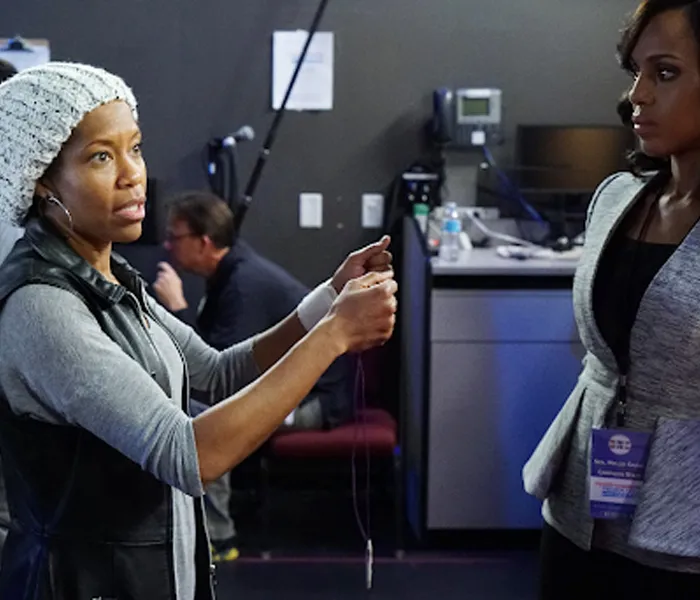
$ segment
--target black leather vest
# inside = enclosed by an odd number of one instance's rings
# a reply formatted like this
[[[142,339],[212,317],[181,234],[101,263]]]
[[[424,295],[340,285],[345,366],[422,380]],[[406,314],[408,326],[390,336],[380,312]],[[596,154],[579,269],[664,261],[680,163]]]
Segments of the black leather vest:
[[[175,600],[175,590],[172,541],[173,523],[171,488],[89,432],[79,427],[53,425],[13,414],[0,389],[0,447],[12,520],[0,567],[0,600],[73,600],[112,599]],[[98,321],[103,331],[154,378],[166,393],[170,393],[166,367],[150,341],[141,321],[143,311],[157,321],[146,305],[142,278],[122,259],[114,254],[112,268],[122,287],[108,283],[46,224],[33,220],[0,269],[0,310],[10,294],[22,286],[35,283],[54,285],[78,295]],[[197,531],[196,565],[197,585],[195,600],[213,600],[213,578],[201,499],[194,502]],[[183,411],[189,407],[187,376],[183,384]]]

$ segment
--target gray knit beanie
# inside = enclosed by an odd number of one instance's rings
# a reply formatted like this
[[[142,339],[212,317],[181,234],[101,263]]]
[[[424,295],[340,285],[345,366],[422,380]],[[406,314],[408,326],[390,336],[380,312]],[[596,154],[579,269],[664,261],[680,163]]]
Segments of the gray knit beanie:
[[[0,220],[19,225],[23,223],[33,201],[36,183],[58,155],[62,147],[85,116],[101,105],[117,100],[125,100],[137,120],[137,103],[132,92],[122,79],[99,68],[76,63],[52,62],[26,69],[0,84]]]

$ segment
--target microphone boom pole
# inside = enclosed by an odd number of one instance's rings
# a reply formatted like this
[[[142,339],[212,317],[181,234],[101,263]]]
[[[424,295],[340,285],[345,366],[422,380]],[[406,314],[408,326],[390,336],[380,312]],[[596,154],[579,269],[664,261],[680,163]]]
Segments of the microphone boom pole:
[[[321,0],[313,19],[307,38],[284,96],[281,106],[276,112],[275,117],[268,132],[254,168],[243,195],[234,212],[234,228],[237,236],[252,200],[255,191],[260,180],[263,169],[267,162],[288,102],[314,36],[317,31],[329,0]]]

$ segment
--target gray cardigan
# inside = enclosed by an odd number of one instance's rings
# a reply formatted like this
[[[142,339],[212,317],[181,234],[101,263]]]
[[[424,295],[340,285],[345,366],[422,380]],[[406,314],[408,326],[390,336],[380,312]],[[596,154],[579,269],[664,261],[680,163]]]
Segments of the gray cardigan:
[[[651,451],[640,501],[633,520],[595,521],[589,516],[588,481],[591,428],[614,427],[614,406],[620,376],[615,358],[598,329],[593,312],[593,285],[601,255],[626,214],[643,195],[646,181],[621,172],[604,180],[594,195],[589,212],[584,250],[574,281],[574,307],[579,334],[586,351],[584,367],[575,388],[522,471],[526,491],[544,500],[544,519],[581,548],[602,547],[654,567],[700,573],[700,393],[700,224],[696,224],[653,280],[642,299],[631,334],[626,427],[635,430],[652,432]]]

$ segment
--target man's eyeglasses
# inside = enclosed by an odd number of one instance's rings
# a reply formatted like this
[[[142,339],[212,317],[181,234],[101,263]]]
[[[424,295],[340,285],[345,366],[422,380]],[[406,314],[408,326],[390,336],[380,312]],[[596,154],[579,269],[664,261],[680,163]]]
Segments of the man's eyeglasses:
[[[170,232],[166,232],[166,241],[171,242],[171,243],[188,237],[199,237],[192,233],[185,233],[177,234]]]

